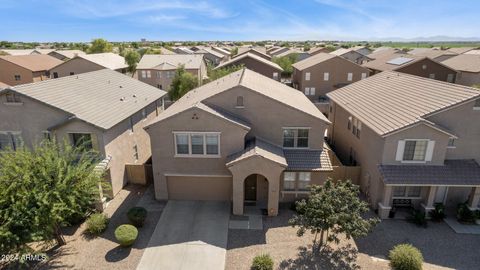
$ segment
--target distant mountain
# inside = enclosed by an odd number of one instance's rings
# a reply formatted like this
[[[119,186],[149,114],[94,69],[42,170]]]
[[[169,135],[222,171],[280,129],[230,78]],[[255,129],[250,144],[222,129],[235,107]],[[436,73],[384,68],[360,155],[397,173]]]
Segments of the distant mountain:
[[[480,37],[457,37],[439,35],[437,36],[425,37],[405,38],[395,37],[377,38],[373,38],[368,40],[375,41],[387,41],[408,42],[455,42],[453,41],[462,42],[467,42],[480,41]]]

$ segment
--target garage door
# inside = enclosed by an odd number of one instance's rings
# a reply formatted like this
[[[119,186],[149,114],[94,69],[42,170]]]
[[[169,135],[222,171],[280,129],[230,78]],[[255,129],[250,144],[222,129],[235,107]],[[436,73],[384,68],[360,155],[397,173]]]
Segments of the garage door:
[[[228,177],[192,177],[168,176],[167,180],[169,199],[176,200],[207,200],[226,201],[230,201],[232,196],[232,178]]]

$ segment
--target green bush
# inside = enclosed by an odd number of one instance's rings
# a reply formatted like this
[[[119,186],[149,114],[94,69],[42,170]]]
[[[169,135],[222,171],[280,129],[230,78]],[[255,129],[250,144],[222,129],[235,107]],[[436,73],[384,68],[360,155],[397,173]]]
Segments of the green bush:
[[[436,203],[435,206],[435,208],[431,211],[429,213],[430,216],[433,221],[440,221],[444,219],[446,215],[445,214],[445,205],[444,207],[443,203]]]
[[[269,254],[261,254],[263,255],[259,255],[254,258],[252,263],[251,270],[272,270],[273,268],[273,261]]]
[[[414,210],[411,212],[411,216],[409,218],[410,221],[415,224],[419,226],[427,227],[427,221],[425,213],[422,212],[418,210]]]
[[[98,235],[104,232],[107,227],[109,221],[106,215],[101,213],[94,213],[88,218],[86,222],[87,226],[86,231],[91,234],[94,235]]]
[[[473,223],[475,220],[475,216],[473,211],[469,209],[467,201],[463,203],[459,204],[457,208],[457,218],[460,222],[469,223]]]
[[[115,233],[115,237],[121,246],[125,246],[124,247],[133,245],[138,235],[138,231],[136,227],[129,224],[123,224],[116,228]]]
[[[127,214],[128,218],[133,225],[137,227],[142,227],[146,218],[147,214],[147,210],[145,208],[141,207],[134,207],[130,209]]]
[[[393,269],[400,270],[422,270],[423,257],[420,251],[415,247],[410,244],[399,244],[394,247],[389,253],[390,264]]]

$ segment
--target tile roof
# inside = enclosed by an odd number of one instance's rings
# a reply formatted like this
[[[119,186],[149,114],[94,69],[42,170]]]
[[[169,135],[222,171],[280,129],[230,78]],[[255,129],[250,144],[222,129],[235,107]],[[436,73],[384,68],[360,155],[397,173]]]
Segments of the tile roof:
[[[338,60],[342,61],[348,65],[355,65],[359,66],[359,65],[348,60],[342,57],[327,53],[319,53],[305,59],[295,63],[292,66],[298,70],[303,70],[310,67],[329,60],[335,58],[340,59]]]
[[[2,82],[0,82],[0,89],[8,88],[10,86]]]
[[[401,52],[399,49],[386,47],[381,47],[379,48],[378,48],[368,55],[369,58],[374,59],[378,58],[379,57],[384,57],[388,55],[393,55]]]
[[[324,149],[320,150],[302,149],[284,149],[283,151],[288,165],[287,170],[298,171],[332,171],[333,169],[329,155],[328,150]]]
[[[169,55],[173,54],[177,54],[176,53],[164,47],[162,47],[160,48],[161,54],[171,54]]]
[[[474,50],[470,50],[464,53],[464,54],[475,55],[480,55],[480,49],[472,49]]]
[[[155,54],[145,54],[137,65],[137,69],[149,69],[168,70],[177,69],[180,65],[184,65],[185,69],[199,69],[203,63],[204,59],[202,54],[163,54],[159,55]]]
[[[424,121],[425,117],[441,110],[446,109],[454,105],[480,97],[480,90],[470,87],[454,84],[397,72],[385,71],[326,94],[328,97],[378,134],[384,136],[399,129]]]
[[[378,168],[383,180],[386,185],[431,185],[474,186],[480,186],[480,166],[473,160],[445,160],[444,165],[442,166],[430,165],[379,165]]]
[[[451,68],[456,70],[469,72],[478,73],[480,72],[480,55],[468,54],[460,54],[460,55],[450,58],[441,63]]]
[[[363,64],[362,66],[372,69],[379,70],[379,71],[394,70],[416,62],[426,58],[426,57],[418,55],[414,55],[403,53],[387,53],[385,52],[380,55],[374,55],[375,59]],[[395,59],[404,59],[406,60],[411,59],[411,61],[404,62],[403,64],[393,64],[389,62]]]
[[[61,55],[67,58],[71,59],[78,55],[85,55],[86,53],[80,50],[57,50],[52,52],[52,53],[56,53]]]
[[[269,55],[261,51],[254,48],[250,48],[250,49],[244,51],[240,53],[240,52],[232,58],[234,58],[242,55],[253,51],[252,55],[253,54],[255,54],[255,53],[259,54],[265,58],[271,60],[272,57]]]
[[[315,47],[311,48],[308,52],[310,54],[317,52],[317,51],[324,52],[328,51],[328,49],[324,47]]]
[[[476,49],[473,47],[459,47],[455,48],[451,48],[448,50],[454,52],[458,54],[463,54],[471,50]]]
[[[166,92],[120,73],[109,69],[102,69],[102,70],[33,83],[15,86],[10,88],[14,91],[55,107],[73,115],[77,118],[104,129],[108,129],[112,127],[148,105],[164,96]]]
[[[164,111],[148,125],[151,125],[169,118],[194,106],[213,96],[238,86],[242,86],[260,94],[275,100],[283,104],[329,123],[329,120],[307,99],[303,93],[253,71],[245,68],[203,85],[190,91]]]
[[[33,49],[1,49],[0,51],[1,51],[8,54],[9,55],[17,56],[20,55],[28,55],[32,54],[35,50]]]
[[[206,53],[214,55],[216,57],[220,58],[224,58],[225,56],[225,55],[219,52],[215,51],[214,50],[207,47],[203,47],[193,53],[198,54],[206,54]]]
[[[275,57],[280,57],[287,56],[294,53],[298,54],[305,53],[304,51],[296,48],[291,49],[287,50],[276,55]]]
[[[54,57],[48,55],[36,54],[30,55],[12,55],[0,56],[0,59],[4,60],[25,68],[34,72],[39,71],[46,71],[60,64],[64,63],[64,62]]]
[[[428,58],[434,59],[441,56],[448,55],[452,56],[457,55],[459,54],[448,50],[444,50],[429,48],[416,48],[408,52],[408,54],[419,56],[430,57]]]
[[[255,156],[259,156],[265,158],[274,162],[284,167],[288,165],[283,152],[283,149],[264,140],[257,138],[255,138],[254,142],[253,142],[243,150],[239,152],[233,154],[227,157],[226,165],[231,166],[238,162]]]
[[[128,66],[125,62],[125,61],[124,57],[114,53],[109,52],[107,53],[88,54],[82,55],[77,55],[77,57],[82,58],[99,65],[112,70],[127,68]]]
[[[240,55],[225,62],[217,66],[216,69],[229,65],[230,65],[242,59],[246,58],[250,58],[270,66],[280,71],[283,71],[283,69],[277,64],[264,58],[259,56],[252,53],[245,53],[241,55]]]
[[[219,52],[225,56],[230,56],[231,54],[231,52],[226,50],[227,49],[224,49],[220,47],[212,47],[212,50],[214,50]]]

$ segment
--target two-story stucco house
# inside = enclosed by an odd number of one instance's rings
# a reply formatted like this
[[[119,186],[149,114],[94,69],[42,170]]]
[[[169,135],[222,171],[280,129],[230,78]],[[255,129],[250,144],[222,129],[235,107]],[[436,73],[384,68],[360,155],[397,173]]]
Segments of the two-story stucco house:
[[[11,86],[47,80],[49,79],[49,70],[55,66],[64,62],[49,55],[34,54],[28,55],[12,55],[0,56],[0,81]]]
[[[158,89],[115,71],[104,69],[98,71],[12,87],[0,90],[0,151],[7,148],[14,149],[21,143],[31,147],[45,138],[55,138],[59,141],[67,140],[74,145],[84,142],[86,147],[96,150],[105,158],[102,164],[107,171],[107,175],[112,185],[111,195],[115,195],[128,182],[124,167],[128,164],[144,164],[151,156],[151,150],[149,137],[143,128],[146,123],[158,115],[162,110],[162,97],[167,93]]]
[[[94,71],[102,69],[107,69],[114,70],[121,73],[126,73],[128,65],[125,62],[124,57],[114,53],[108,52],[107,53],[85,54],[74,54],[73,58],[65,61],[51,69],[50,70],[50,74],[51,78],[58,78]]]
[[[331,101],[329,119],[333,123],[328,132],[329,141],[336,153],[342,161],[361,166],[360,186],[373,207],[377,209],[382,218],[387,217],[392,207],[410,205],[427,212],[433,209],[435,203],[443,203],[449,208],[456,208],[458,203],[467,201],[472,209],[478,208],[480,196],[480,101],[480,90],[473,88],[434,80],[397,72],[386,71],[327,94]]]
[[[323,184],[327,177],[340,178],[334,168],[334,155],[324,142],[324,133],[330,122],[303,94],[279,82],[247,69],[243,69],[192,90],[168,108],[146,127],[151,139],[155,193],[156,199],[218,200],[233,201],[233,213],[237,215],[243,214],[245,202],[254,202],[268,210],[268,215],[277,215],[279,201],[291,201],[300,196],[308,194],[308,186],[312,184]]]
[[[243,53],[223,63],[215,68],[218,69],[226,67],[237,66],[243,66],[246,68],[278,81],[282,80],[281,79],[281,74],[283,70],[279,65],[263,57],[257,55],[250,52],[246,52],[248,53]]]

